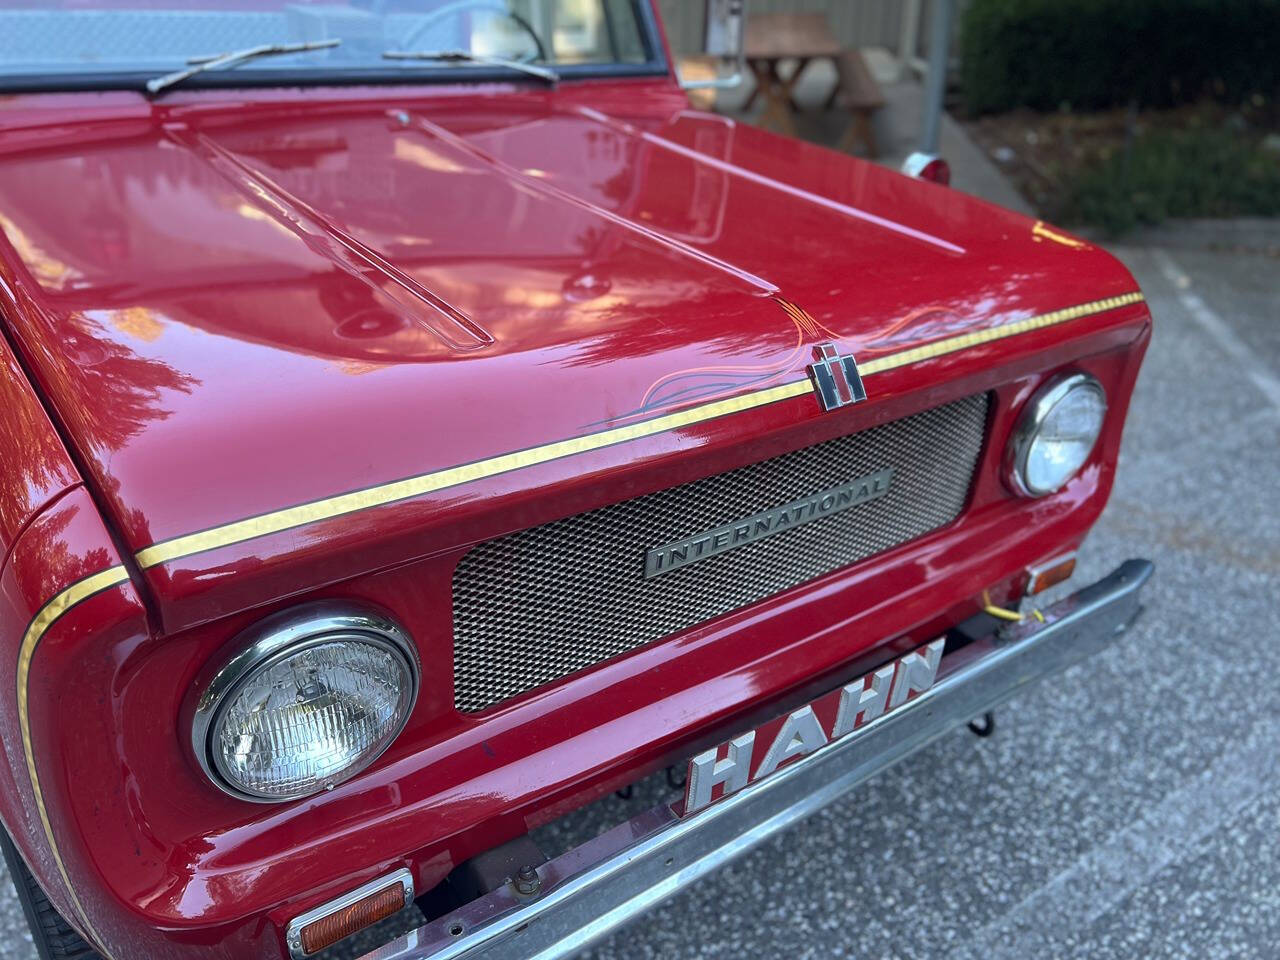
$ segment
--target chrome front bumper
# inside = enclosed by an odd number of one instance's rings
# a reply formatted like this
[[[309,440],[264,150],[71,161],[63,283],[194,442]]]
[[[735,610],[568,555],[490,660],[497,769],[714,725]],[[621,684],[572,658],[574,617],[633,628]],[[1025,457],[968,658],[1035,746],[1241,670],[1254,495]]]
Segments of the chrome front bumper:
[[[536,897],[522,897],[508,884],[365,955],[361,960],[439,960],[446,958],[511,958],[547,960],[572,956],[705,875],[815,811],[951,729],[995,707],[1025,687],[1104,649],[1121,635],[1140,611],[1139,592],[1154,570],[1147,560],[1129,560],[1107,577],[1075,593],[1045,611],[1045,623],[1030,619],[971,643],[942,658],[934,686],[891,713],[685,820],[664,803],[539,867],[540,889]]]

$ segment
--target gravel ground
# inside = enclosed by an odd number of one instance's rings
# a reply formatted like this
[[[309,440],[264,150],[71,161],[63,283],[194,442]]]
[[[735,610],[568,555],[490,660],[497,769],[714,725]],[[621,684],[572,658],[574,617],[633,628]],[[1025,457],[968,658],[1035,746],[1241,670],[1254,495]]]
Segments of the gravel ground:
[[[943,738],[828,809],[765,845],[590,952],[594,958],[982,958],[1070,957],[1273,958],[1280,955],[1280,646],[1274,639],[1275,602],[1280,592],[1280,347],[1276,259],[1245,254],[1130,249],[1120,251],[1148,296],[1158,324],[1129,418],[1119,480],[1110,506],[1089,541],[1078,582],[1102,575],[1127,556],[1147,556],[1157,563],[1144,617],[1120,646],[1021,696],[1000,711],[997,736],[981,741],[962,731]],[[660,776],[640,785],[632,801],[609,800],[580,811],[548,833],[560,846],[577,842],[658,801],[667,790]],[[6,882],[0,885],[0,958],[35,958],[17,901]],[[415,919],[407,913],[362,942],[332,953],[332,960],[351,957]]]

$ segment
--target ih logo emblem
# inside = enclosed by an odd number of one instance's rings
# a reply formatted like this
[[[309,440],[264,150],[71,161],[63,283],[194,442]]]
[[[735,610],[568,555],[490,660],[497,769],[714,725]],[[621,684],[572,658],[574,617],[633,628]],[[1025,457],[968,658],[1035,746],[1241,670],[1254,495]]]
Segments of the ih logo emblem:
[[[820,404],[825,411],[830,411],[865,400],[867,396],[855,359],[851,356],[840,356],[834,344],[827,343],[814,348],[815,362],[807,368]]]

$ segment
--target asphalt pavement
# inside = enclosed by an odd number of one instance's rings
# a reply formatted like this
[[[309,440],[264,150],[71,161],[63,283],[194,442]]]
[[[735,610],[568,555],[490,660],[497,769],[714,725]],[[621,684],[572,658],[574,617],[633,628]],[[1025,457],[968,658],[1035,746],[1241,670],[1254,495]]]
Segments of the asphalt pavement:
[[[1157,563],[1143,618],[1121,643],[1050,683],[1028,690],[999,711],[997,735],[981,740],[962,730],[944,737],[814,817],[766,844],[591,951],[593,958],[973,958],[1277,958],[1280,954],[1280,654],[1275,627],[1280,600],[1280,261],[1270,255],[1131,247],[1117,251],[1136,275],[1157,321],[1154,336],[1130,411],[1116,490],[1085,550],[1077,584],[1101,576],[1127,557],[1146,556]],[[555,846],[578,843],[670,793],[660,775],[640,784],[630,802],[610,798],[575,814],[542,835]],[[35,958],[19,906],[6,879],[0,885],[0,958]],[[415,920],[407,911],[358,943],[333,952],[330,960],[345,960]]]

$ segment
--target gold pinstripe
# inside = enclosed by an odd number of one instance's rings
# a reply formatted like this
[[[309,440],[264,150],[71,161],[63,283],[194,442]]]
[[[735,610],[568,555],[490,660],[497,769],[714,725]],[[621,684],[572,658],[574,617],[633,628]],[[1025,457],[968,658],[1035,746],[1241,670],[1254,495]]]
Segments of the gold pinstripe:
[[[986,343],[1055,325],[1060,323],[1143,301],[1144,297],[1139,291],[1128,294],[1074,306],[992,328],[983,329],[934,342],[916,348],[858,364],[862,374],[871,374],[951,353]]]
[[[69,896],[84,927],[92,931],[85,911],[72,884],[61,856],[47,812],[33,755],[28,710],[28,681],[32,659],[40,640],[57,619],[78,603],[94,595],[129,580],[125,566],[117,565],[77,581],[61,591],[46,603],[29,624],[20,646],[17,667],[17,703],[24,756],[40,820],[52,854]]]
[[[139,566],[145,568],[322,520],[332,518],[581,453],[677,429],[808,393],[812,389],[807,378],[717,401],[632,424],[535,447],[263,514],[147,546],[135,554]],[[1132,292],[949,338],[858,364],[865,376],[1142,301],[1141,292]]]

